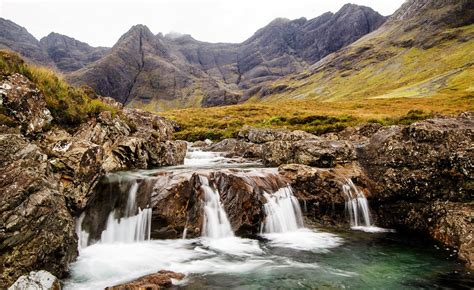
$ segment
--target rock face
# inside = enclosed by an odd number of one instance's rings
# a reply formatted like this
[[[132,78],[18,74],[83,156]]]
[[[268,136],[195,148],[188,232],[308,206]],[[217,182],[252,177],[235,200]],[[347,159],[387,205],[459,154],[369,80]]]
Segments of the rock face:
[[[118,110],[115,115],[108,111],[103,112],[75,128],[63,128],[54,124],[43,96],[27,78],[19,74],[0,77],[0,113],[13,121],[0,126],[0,188],[2,195],[0,202],[0,266],[2,273],[0,280],[0,288],[4,289],[22,275],[34,270],[43,269],[63,278],[68,269],[68,264],[74,260],[77,254],[77,238],[74,232],[74,217],[78,216],[94,196],[95,190],[106,173],[113,170],[130,169],[146,169],[160,166],[182,164],[186,153],[186,142],[171,140],[175,124],[148,112],[133,109],[121,110],[119,104],[112,105]]]
[[[0,18],[0,49],[9,49],[19,53],[26,58],[36,63],[47,66],[54,66],[48,55],[42,48],[38,40],[32,35],[24,28],[7,19]]]
[[[233,230],[239,236],[252,236],[258,234],[265,217],[263,206],[266,202],[263,192],[271,194],[281,188],[287,186],[288,180],[280,175],[274,170],[263,171],[222,169],[223,170],[201,170],[194,172],[184,172],[160,171],[152,175],[123,177],[112,175],[97,189],[97,193],[86,209],[82,229],[89,233],[89,245],[99,240],[104,229],[110,212],[114,211],[119,214],[125,211],[125,206],[129,190],[134,183],[138,184],[137,197],[137,206],[141,208],[152,207],[151,238],[181,238],[185,229],[187,238],[201,236],[205,217],[203,210],[206,199],[203,187],[208,185],[211,190],[218,192],[222,204],[227,214]]]
[[[0,18],[0,49],[8,49],[19,53],[28,60],[34,63],[56,69],[56,68],[65,73],[77,70],[101,58],[109,48],[97,47],[92,47],[87,44],[57,33],[51,33],[39,41],[24,28],[7,19]]]
[[[373,196],[373,204],[379,215],[383,225],[427,232],[436,239],[450,246],[459,248],[459,257],[463,259],[472,267],[473,261],[472,237],[474,228],[472,218],[474,211],[473,199],[474,169],[472,162],[474,155],[472,150],[474,143],[474,117],[472,113],[465,113],[456,118],[441,118],[424,121],[408,126],[397,126],[380,129],[358,153],[360,162],[373,183],[371,191],[378,194]]]
[[[3,81],[0,90],[0,105],[9,109],[6,113],[12,116],[14,120],[20,124],[22,132],[28,135],[41,132],[50,125],[52,118],[50,111],[46,108],[46,104],[42,95],[30,81],[24,76],[16,73],[15,75],[9,76]]]
[[[20,277],[13,285],[8,288],[8,290],[26,290],[30,289],[41,290],[60,290],[61,288],[60,281],[54,276],[50,273],[41,269],[40,271],[36,272],[32,271],[28,276],[25,275]]]
[[[107,54],[98,61],[69,75],[69,80],[77,84],[89,84],[100,94],[113,97],[119,101],[137,106],[145,104],[152,105],[155,110],[162,110],[169,107],[200,106],[206,107],[241,102],[259,91],[262,84],[292,73],[300,72],[325,56],[355,41],[366,34],[376,29],[384,22],[386,18],[369,8],[347,4],[336,13],[326,13],[309,21],[303,18],[295,20],[277,19],[255,33],[251,38],[240,44],[214,44],[197,41],[190,36],[160,35],[153,35],[147,27],[140,25],[135,26],[123,36]]]
[[[55,64],[58,69],[65,73],[77,70],[101,58],[108,50],[108,48],[102,47],[94,47],[70,37],[56,33],[50,33],[48,36],[44,37],[40,40],[40,47],[46,52],[49,57]]]
[[[67,208],[64,197],[61,193],[59,183],[54,176],[46,154],[42,153],[39,147],[31,143],[19,134],[0,134],[0,173],[2,197],[0,201],[1,212],[0,217],[0,246],[2,254],[0,258],[2,270],[0,288],[5,288],[20,276],[33,270],[44,269],[59,276],[63,275],[68,269],[68,263],[73,261],[76,256],[76,238],[74,232],[74,220]]]
[[[150,290],[166,289],[172,286],[172,279],[179,280],[184,279],[185,275],[181,273],[172,272],[172,271],[161,270],[157,273],[153,274],[142,277],[130,282],[118,285],[111,287],[107,287],[106,290],[141,290],[145,289]]]

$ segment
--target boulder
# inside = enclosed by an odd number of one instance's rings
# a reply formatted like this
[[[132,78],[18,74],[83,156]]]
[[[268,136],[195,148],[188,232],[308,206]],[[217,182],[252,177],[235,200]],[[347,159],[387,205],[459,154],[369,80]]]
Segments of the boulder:
[[[18,278],[16,282],[7,289],[9,290],[60,290],[61,286],[60,282],[55,276],[48,272],[43,270],[35,272],[35,271],[30,272],[29,275],[24,275]]]
[[[106,290],[154,290],[170,288],[173,284],[173,280],[181,280],[186,276],[183,274],[164,270],[160,270],[158,273],[147,275],[130,282],[106,288]]]
[[[295,163],[308,165],[316,167],[327,168],[333,167],[339,164],[346,164],[355,160],[356,156],[354,147],[351,143],[344,141],[332,141],[321,138],[314,138],[294,142],[286,141],[278,141],[268,142],[262,145],[262,160],[265,166],[278,166],[282,164]]]
[[[455,118],[437,118],[420,122],[407,126],[394,126],[382,128],[370,138],[369,142],[357,149],[359,160],[367,176],[372,180],[371,191],[375,193],[372,197],[372,206],[383,226],[398,228],[427,234],[446,245],[457,249],[459,258],[465,261],[469,267],[473,267],[474,248],[472,244],[474,211],[472,203],[474,191],[474,114],[464,113]]]
[[[205,147],[205,150],[216,152],[225,152],[227,157],[240,157],[252,159],[260,159],[262,155],[262,144],[256,144],[233,138],[228,138],[230,139],[225,139],[217,143],[209,145],[210,146]]]
[[[15,75],[8,76],[0,81],[0,108],[20,124],[22,132],[29,135],[41,132],[50,126],[50,124],[53,119],[51,113],[46,107],[46,103],[42,95],[33,83],[32,83],[24,76],[20,74],[13,74]]]
[[[302,207],[306,214],[319,224],[326,225],[347,227],[349,220],[346,215],[345,206],[346,197],[343,191],[343,185],[346,184],[348,179],[351,179],[366,196],[370,197],[371,195],[367,188],[370,182],[364,175],[360,167],[356,164],[354,164],[327,169],[328,168],[317,168],[299,164],[288,164],[282,165],[278,168],[279,174],[289,180],[295,195],[302,205]]]
[[[0,201],[0,249],[2,253],[0,260],[2,271],[0,282],[0,288],[5,288],[26,272],[38,269],[44,269],[59,277],[63,276],[68,269],[68,265],[76,256],[76,238],[74,232],[74,220],[68,210],[64,198],[61,194],[58,180],[54,177],[52,169],[47,159],[47,155],[42,152],[39,147],[29,142],[21,135],[13,134],[1,134],[0,139],[0,189],[2,193]]]
[[[238,133],[238,137],[247,141],[258,144],[274,141],[296,141],[316,138],[316,136],[314,135],[300,130],[292,131],[285,129],[256,128],[249,126],[245,125]]]

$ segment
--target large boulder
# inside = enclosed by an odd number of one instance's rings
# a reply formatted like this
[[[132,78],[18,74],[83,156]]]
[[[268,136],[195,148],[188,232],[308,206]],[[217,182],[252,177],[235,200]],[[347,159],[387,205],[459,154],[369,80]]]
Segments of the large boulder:
[[[226,156],[231,157],[240,157],[252,159],[257,158],[257,159],[261,158],[262,154],[262,145],[249,142],[240,139],[232,138],[228,138],[230,139],[225,139],[217,143],[210,144],[205,146],[204,149],[209,151],[218,152],[225,152]]]
[[[327,168],[333,167],[339,164],[346,164],[355,160],[356,158],[354,147],[351,143],[344,141],[333,141],[320,138],[314,138],[294,142],[288,141],[274,141],[263,144],[262,149],[262,160],[265,166],[278,166],[282,164],[297,163],[316,167]]]
[[[8,288],[8,290],[61,290],[61,285],[59,279],[50,273],[43,270],[35,272],[35,271],[30,272],[29,275],[24,275],[19,278],[15,283]]]
[[[51,113],[46,107],[46,103],[42,95],[32,82],[31,82],[24,76],[20,74],[13,74],[0,81],[0,109],[19,123],[23,132],[28,135],[41,132],[49,127],[51,122],[53,119]]]
[[[458,249],[459,257],[465,261],[469,267],[473,267],[474,248],[472,244],[474,211],[472,203],[474,195],[474,114],[464,113],[456,118],[438,118],[416,123],[409,126],[394,126],[383,128],[373,135],[369,142],[358,149],[359,161],[368,177],[372,180],[371,191],[375,193],[372,197],[372,205],[383,226],[385,226],[426,233],[435,239],[447,245]]]
[[[21,135],[11,134],[0,134],[0,189],[2,193],[0,201],[0,249],[2,253],[0,260],[2,271],[0,282],[0,288],[5,288],[12,283],[20,276],[30,271],[38,269],[44,269],[59,277],[63,276],[68,269],[68,265],[76,256],[76,238],[74,232],[74,221],[66,206],[65,198],[61,195],[58,180],[54,177],[51,166],[47,159],[47,155],[42,152],[39,147],[29,142]]]
[[[285,164],[278,168],[279,174],[289,180],[292,187],[306,214],[319,224],[335,226],[347,226],[349,221],[345,211],[345,204],[347,197],[343,190],[343,186],[348,183],[349,179],[356,184],[361,191],[370,198],[371,194],[367,188],[370,182],[366,177],[361,169],[357,164],[353,164],[344,166],[338,166],[334,168],[317,168],[299,164]]]
[[[316,136],[314,135],[300,130],[292,131],[285,129],[256,128],[246,125],[239,131],[238,136],[239,138],[253,143],[259,144],[274,141],[298,141],[300,140],[316,138]]]
[[[144,290],[142,289],[152,290],[167,289],[173,286],[173,280],[181,280],[186,276],[183,274],[164,270],[160,270],[158,273],[147,275],[139,278],[133,281],[118,285],[110,287],[106,287],[106,290]]]

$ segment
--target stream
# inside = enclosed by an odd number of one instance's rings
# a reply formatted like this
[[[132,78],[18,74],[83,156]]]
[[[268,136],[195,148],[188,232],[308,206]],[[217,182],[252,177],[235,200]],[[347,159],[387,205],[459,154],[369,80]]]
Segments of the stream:
[[[204,176],[199,176],[205,196],[203,209],[205,217],[201,238],[154,240],[150,238],[151,209],[136,207],[137,189],[132,185],[128,193],[124,215],[119,221],[111,211],[100,240],[87,243],[88,233],[81,229],[82,216],[78,221],[78,233],[80,240],[79,258],[71,266],[71,274],[64,284],[65,289],[100,289],[129,281],[164,269],[187,274],[184,280],[174,282],[176,289],[330,289],[337,288],[368,289],[445,288],[474,289],[474,277],[456,259],[456,253],[451,249],[441,247],[422,238],[409,236],[375,226],[371,222],[368,201],[349,180],[344,190],[348,198],[346,205],[351,226],[347,229],[319,228],[306,219],[290,187],[283,187],[272,193],[264,194],[267,201],[264,207],[266,221],[261,226],[261,234],[255,239],[237,237],[232,230],[226,213],[219,199],[219,193],[208,182]],[[197,170],[216,169],[228,169],[241,170],[243,174],[276,170],[263,167],[259,163],[226,158],[222,154],[196,150],[189,151],[184,165],[154,170],[116,173],[121,176],[138,176],[142,178],[161,171],[193,172]]]

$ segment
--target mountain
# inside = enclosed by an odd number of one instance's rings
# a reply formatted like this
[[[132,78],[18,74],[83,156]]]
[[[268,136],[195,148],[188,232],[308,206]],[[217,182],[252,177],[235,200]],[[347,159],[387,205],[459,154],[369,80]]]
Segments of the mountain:
[[[8,49],[19,53],[29,61],[39,65],[50,67],[61,72],[66,73],[77,70],[97,60],[103,56],[108,49],[103,47],[92,47],[87,44],[70,37],[56,33],[51,33],[39,41],[24,28],[7,19],[0,18],[0,49]]]
[[[85,67],[68,75],[68,80],[75,84],[87,84],[101,94],[112,97],[131,106],[145,107],[156,111],[170,108],[194,106],[212,106],[238,103],[243,101],[260,90],[262,84],[278,79],[284,76],[306,70],[312,64],[327,55],[353,42],[382,25],[386,18],[369,8],[348,4],[335,13],[326,13],[309,21],[303,18],[297,20],[277,19],[255,33],[251,38],[240,44],[207,43],[198,41],[187,35],[182,36],[170,35],[153,35],[148,28],[142,25],[135,26],[123,36],[105,56]]]
[[[294,99],[339,100],[348,100],[372,98],[382,98],[456,96],[472,98],[474,91],[472,87],[472,76],[474,72],[474,2],[466,0],[445,0],[441,1],[419,0],[409,0],[402,5],[379,29],[319,61],[309,68],[307,72],[287,76],[263,88],[252,100],[257,101],[270,101]]]
[[[38,40],[33,36],[24,28],[7,19],[0,18],[0,49],[9,49],[19,53],[25,57],[29,60],[41,65],[48,66],[53,66],[53,64],[47,53],[43,50]]]
[[[53,32],[40,40],[40,45],[43,50],[62,72],[69,72],[77,70],[85,66],[86,65],[95,61],[102,57],[108,49],[103,47],[92,47],[86,43],[82,42],[70,37]]]

